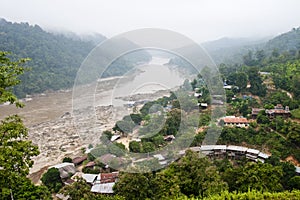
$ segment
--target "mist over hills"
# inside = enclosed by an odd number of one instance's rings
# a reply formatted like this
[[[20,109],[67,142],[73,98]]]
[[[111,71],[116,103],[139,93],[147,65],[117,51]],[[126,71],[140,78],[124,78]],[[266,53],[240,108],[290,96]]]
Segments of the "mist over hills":
[[[215,62],[218,64],[223,63],[230,64],[241,63],[245,54],[250,50],[251,51],[263,50],[267,55],[271,54],[275,49],[279,53],[286,52],[295,53],[296,50],[300,49],[300,28],[293,28],[292,30],[274,37],[269,36],[262,38],[229,38],[225,37],[217,40],[202,43],[202,45],[207,51]]]
[[[39,93],[49,90],[58,90],[72,87],[78,70],[81,64],[86,57],[95,46],[106,39],[106,37],[98,33],[82,35],[78,35],[74,33],[65,31],[57,31],[47,32],[37,25],[30,25],[27,23],[15,23],[9,22],[4,19],[0,19],[0,50],[11,52],[14,59],[27,57],[32,59],[26,64],[32,69],[21,76],[21,80],[22,84],[13,89],[16,94],[20,97],[30,94]],[[206,42],[202,44],[216,64],[224,63],[229,64],[242,63],[243,57],[249,50],[254,51],[261,49],[265,51],[266,54],[270,54],[274,49],[281,53],[285,51],[292,53],[300,48],[300,28],[295,28],[290,31],[273,38],[268,37],[262,38],[222,38],[214,41]],[[152,56],[144,51],[134,55],[126,56],[122,59],[118,59],[113,63],[112,67],[105,71],[102,77],[121,75],[134,67],[133,63],[148,61]],[[182,63],[173,59],[170,63],[181,65]]]
[[[28,94],[40,93],[49,90],[54,90],[64,89],[72,87],[78,70],[83,61],[93,48],[106,38],[100,34],[83,35],[79,36],[73,33],[67,32],[57,33],[59,32],[52,33],[44,31],[39,25],[30,25],[27,23],[15,23],[9,22],[4,19],[0,19],[0,50],[11,52],[14,54],[9,56],[14,59],[23,58],[31,58],[31,60],[25,64],[32,69],[21,76],[21,84],[14,88],[14,92],[20,97],[23,97]],[[104,72],[103,77],[121,75],[133,67],[134,62],[146,61],[150,59],[151,56],[141,51],[131,63],[130,59],[125,57],[114,62],[109,69]]]

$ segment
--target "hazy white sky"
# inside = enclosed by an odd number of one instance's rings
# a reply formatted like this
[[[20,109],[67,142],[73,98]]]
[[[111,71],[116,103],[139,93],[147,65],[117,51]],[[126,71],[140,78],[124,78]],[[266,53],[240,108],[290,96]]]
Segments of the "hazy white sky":
[[[172,30],[183,34],[199,42],[210,40],[214,40],[223,37],[256,37],[274,35],[291,30],[294,27],[300,27],[300,0],[294,0],[78,0],[77,0],[0,0],[0,17],[10,21],[23,22],[28,22],[31,24],[37,24],[46,29],[60,29],[79,33],[98,32],[108,37],[139,28],[162,28]]]

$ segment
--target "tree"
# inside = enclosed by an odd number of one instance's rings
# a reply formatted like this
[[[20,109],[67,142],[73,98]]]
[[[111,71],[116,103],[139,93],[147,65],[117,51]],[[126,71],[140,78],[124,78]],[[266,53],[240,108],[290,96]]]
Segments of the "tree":
[[[135,126],[133,122],[129,121],[126,121],[122,120],[121,121],[117,121],[114,127],[113,128],[114,131],[118,131],[122,133],[123,134],[127,135],[129,133],[133,131],[134,126]]]
[[[44,185],[48,187],[48,189],[52,191],[57,192],[62,188],[63,184],[61,179],[59,170],[55,168],[51,168],[42,176],[41,180]]]
[[[142,148],[144,153],[152,152],[155,151],[155,145],[151,142],[142,142]]]
[[[237,178],[236,183],[239,187],[239,191],[245,192],[249,190],[250,189],[268,191],[281,191],[283,188],[280,182],[283,176],[283,172],[281,167],[277,166],[272,166],[271,164],[255,163],[250,162],[245,165],[246,166],[241,168],[240,174]]]
[[[24,125],[20,117],[16,115],[9,116],[0,122],[0,182],[1,188],[0,199],[10,199],[11,195],[19,199],[26,199],[32,195],[32,198],[41,199],[49,199],[51,194],[43,187],[33,185],[30,180],[26,177],[29,173],[29,169],[33,164],[31,157],[39,155],[38,147],[33,145],[31,141],[28,140],[28,130]],[[0,51],[0,103],[7,102],[14,104],[18,107],[22,107],[16,96],[12,92],[11,88],[20,83],[19,77],[25,70],[21,65],[28,59],[23,59],[13,62],[7,57],[8,53]]]
[[[289,180],[287,184],[289,189],[291,189],[289,190],[295,189],[299,190],[300,188],[300,178],[299,176],[295,176],[293,177]]]
[[[80,200],[84,198],[85,199],[95,199],[95,195],[89,191],[92,189],[90,185],[86,183],[86,181],[82,178],[77,177],[77,180],[73,184],[64,186],[64,187],[60,189],[59,193],[61,193],[67,196],[69,195],[72,200]]]
[[[270,122],[269,118],[265,115],[267,114],[259,113],[257,117],[257,122],[261,124],[269,124]]]
[[[259,72],[258,68],[256,67],[250,67],[248,71],[248,77],[251,85],[250,90],[251,93],[255,95],[261,96],[265,96],[266,94],[266,86],[264,85],[262,80],[258,72]]]
[[[49,200],[53,198],[51,198],[51,194],[46,186],[35,186],[27,177],[21,176],[16,176],[18,177],[14,177],[14,181],[15,185],[11,189],[5,188],[1,188],[0,200],[1,199],[11,199],[12,197],[15,199],[38,199]]]
[[[227,184],[221,180],[221,178],[216,169],[207,158],[200,158],[198,154],[191,151],[187,151],[185,156],[177,162],[172,164],[168,170],[172,170],[173,176],[178,178],[178,184],[180,188],[181,193],[188,196],[202,196],[202,197],[211,195],[219,193],[227,189]]]
[[[264,50],[258,50],[255,54],[256,59],[259,65],[260,64],[261,64],[265,57],[266,56]]]
[[[117,182],[116,183],[113,189],[115,193],[121,196],[125,197],[125,199],[143,199],[152,198],[155,192],[154,188],[157,188],[157,185],[154,184],[154,181],[152,173],[144,173],[146,174],[138,173],[120,173],[119,181]]]
[[[238,86],[241,91],[244,91],[246,89],[248,81],[248,79],[247,75],[243,72],[238,72],[240,73],[236,73],[236,78],[235,85]]]
[[[243,60],[244,64],[248,66],[252,66],[256,64],[254,63],[256,63],[254,58],[253,57],[253,52],[249,50],[247,54],[243,56]]]
[[[129,149],[131,152],[140,153],[142,151],[141,144],[139,142],[135,141],[131,141],[129,144]]]
[[[142,118],[141,114],[130,114],[130,116],[133,122],[137,125],[139,125],[141,123],[142,119]]]
[[[24,73],[25,69],[25,68],[21,66],[23,64],[30,59],[21,59],[17,61],[14,62],[9,59],[8,56],[9,53],[0,51],[0,104],[5,102],[9,102],[13,105],[15,103],[17,107],[22,107],[15,94],[13,94],[12,89],[12,88],[20,83],[20,81],[19,76]]]
[[[72,163],[72,158],[68,157],[64,157],[62,161],[63,162],[65,162]]]
[[[124,198],[117,195],[112,196],[97,194],[92,193],[90,190],[91,190],[91,186],[87,183],[86,182],[83,178],[76,177],[75,176],[76,180],[73,184],[64,186],[59,192],[60,193],[65,194],[63,195],[68,196],[73,200],[83,200],[81,199],[88,200],[124,200]]]

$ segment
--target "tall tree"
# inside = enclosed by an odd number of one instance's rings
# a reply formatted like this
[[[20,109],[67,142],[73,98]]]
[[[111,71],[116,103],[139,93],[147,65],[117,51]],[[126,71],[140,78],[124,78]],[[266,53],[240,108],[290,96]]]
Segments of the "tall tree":
[[[1,188],[0,199],[10,199],[12,196],[17,199],[23,198],[29,195],[29,194],[33,196],[29,198],[44,199],[48,199],[50,196],[46,189],[43,187],[34,186],[26,176],[29,174],[29,169],[33,164],[31,157],[39,154],[38,147],[33,145],[31,141],[28,140],[28,130],[24,125],[20,117],[16,115],[6,117],[3,121],[0,122],[0,182]],[[21,66],[27,59],[23,59],[16,61],[11,61],[7,56],[8,53],[0,51],[0,103],[6,102],[15,103],[17,107],[22,107],[15,95],[11,92],[13,87],[20,83],[19,76],[24,72],[24,68]]]
[[[244,91],[246,89],[248,81],[248,79],[247,75],[243,72],[238,72],[240,73],[236,73],[236,78],[235,85],[238,86],[241,91]]]

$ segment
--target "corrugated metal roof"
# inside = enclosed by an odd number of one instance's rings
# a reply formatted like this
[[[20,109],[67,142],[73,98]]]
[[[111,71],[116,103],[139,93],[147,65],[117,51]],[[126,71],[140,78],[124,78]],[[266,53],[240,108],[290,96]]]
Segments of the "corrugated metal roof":
[[[227,148],[227,150],[236,151],[242,152],[246,152],[248,148],[246,147],[239,146],[229,145]]]
[[[89,183],[93,183],[94,181],[95,180],[96,180],[98,175],[96,174],[82,174],[82,178],[85,179],[86,182]]]
[[[269,158],[269,155],[268,155],[264,153],[260,152],[258,155],[258,157],[264,158],[265,159]]]
[[[248,148],[247,153],[256,154],[258,155],[260,151],[255,149],[249,149]]]
[[[210,151],[214,149],[214,145],[202,145],[200,148],[201,151]]]
[[[63,162],[65,163],[61,163],[50,167],[50,168],[54,168],[52,167],[59,169],[64,167],[69,166],[75,167],[73,163]]]
[[[214,145],[214,150],[226,150],[227,148],[227,146],[225,145]]]
[[[115,183],[114,182],[112,183],[108,183],[96,184],[92,186],[91,191],[92,192],[106,194],[112,194],[113,192],[113,187]]]
[[[111,142],[112,142],[120,138],[120,135],[113,135],[111,138]]]

